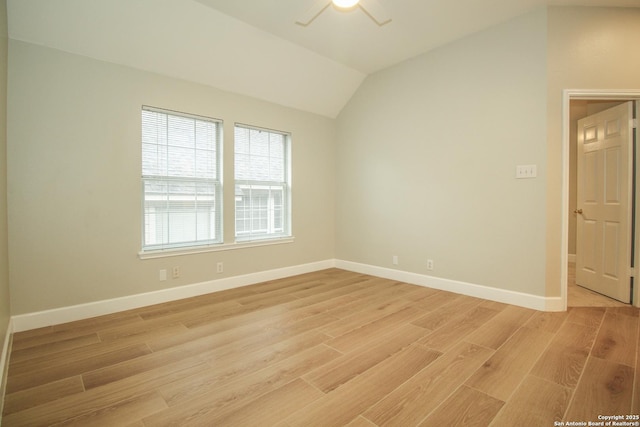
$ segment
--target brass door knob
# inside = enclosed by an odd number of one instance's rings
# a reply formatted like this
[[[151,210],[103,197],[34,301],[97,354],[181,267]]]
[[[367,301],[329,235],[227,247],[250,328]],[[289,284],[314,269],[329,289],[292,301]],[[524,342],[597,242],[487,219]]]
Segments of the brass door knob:
[[[582,214],[583,212],[583,210],[581,209],[576,209],[575,208],[574,213],[578,214]]]

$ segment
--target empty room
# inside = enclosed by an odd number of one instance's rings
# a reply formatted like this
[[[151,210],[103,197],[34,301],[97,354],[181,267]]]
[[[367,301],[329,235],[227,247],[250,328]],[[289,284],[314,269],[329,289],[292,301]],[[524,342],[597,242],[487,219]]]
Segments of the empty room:
[[[640,261],[640,221],[637,128],[640,93],[640,0],[93,0],[0,0],[0,425],[5,426],[451,426],[455,425],[502,426],[640,426],[640,288],[635,277]]]

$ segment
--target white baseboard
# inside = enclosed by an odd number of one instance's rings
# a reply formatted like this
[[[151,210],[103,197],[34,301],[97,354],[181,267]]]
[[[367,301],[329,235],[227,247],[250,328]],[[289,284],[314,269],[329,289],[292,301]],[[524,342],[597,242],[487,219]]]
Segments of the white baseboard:
[[[8,370],[9,360],[9,355],[11,350],[11,346],[13,330],[13,323],[11,318],[9,321],[7,328],[0,358],[0,426],[3,410],[4,400],[6,389],[7,374]]]
[[[572,262],[575,263],[576,261],[576,254],[568,254],[567,257],[568,262]]]
[[[447,279],[347,261],[330,259],[322,261],[226,278],[146,293],[37,312],[13,316],[11,320],[12,332],[19,332],[98,316],[221,291],[335,267],[351,271],[436,289],[443,290],[543,311],[565,311],[561,297],[544,297]]]
[[[336,267],[342,269],[417,285],[485,299],[542,311],[565,311],[561,297],[544,297],[469,283],[439,278],[431,276],[380,267],[341,260],[336,260]]]
[[[317,262],[231,277],[146,293],[106,300],[14,316],[12,317],[14,333],[84,319],[142,307],[221,291],[316,271],[335,267],[335,260],[327,260]]]

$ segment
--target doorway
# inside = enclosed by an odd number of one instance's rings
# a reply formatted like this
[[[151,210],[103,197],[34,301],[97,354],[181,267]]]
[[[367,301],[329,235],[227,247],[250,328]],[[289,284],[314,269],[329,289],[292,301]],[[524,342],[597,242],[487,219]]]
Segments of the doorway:
[[[578,120],[588,116],[602,114],[601,112],[621,104],[640,99],[640,92],[570,91],[565,91],[564,95],[563,122],[564,132],[563,136],[564,172],[563,189],[564,209],[565,217],[563,223],[564,234],[563,241],[566,257],[563,261],[562,296],[566,306],[627,306],[627,305],[575,285],[576,239],[578,221],[585,219],[578,214],[581,208],[577,206],[577,171],[578,145],[577,141],[578,133],[577,126]],[[637,284],[632,295],[633,305],[640,306]],[[639,242],[636,235],[638,231],[630,229],[629,234]],[[638,265],[638,256],[637,251],[633,256],[633,264]],[[637,218],[637,210],[634,214]]]

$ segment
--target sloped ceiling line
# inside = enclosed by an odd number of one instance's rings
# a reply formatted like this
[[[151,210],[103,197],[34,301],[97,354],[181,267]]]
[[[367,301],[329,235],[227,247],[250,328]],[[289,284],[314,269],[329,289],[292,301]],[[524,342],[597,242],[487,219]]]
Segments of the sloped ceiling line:
[[[381,28],[362,13],[342,12],[330,7],[307,28],[294,24],[312,0],[7,0],[9,38],[195,82],[332,118],[336,117],[368,75],[450,42],[548,4],[550,0],[428,0],[379,0],[394,20]],[[640,0],[553,0],[554,4],[566,5],[640,7]]]

